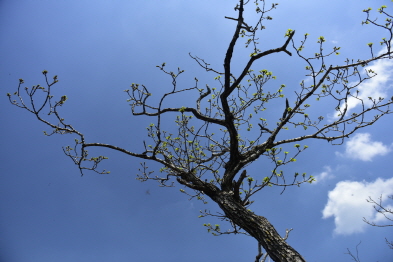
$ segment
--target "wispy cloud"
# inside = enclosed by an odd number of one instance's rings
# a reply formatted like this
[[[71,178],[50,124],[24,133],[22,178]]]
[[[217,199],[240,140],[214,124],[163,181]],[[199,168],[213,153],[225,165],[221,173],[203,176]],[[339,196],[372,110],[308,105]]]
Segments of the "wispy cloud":
[[[379,178],[378,179],[370,183],[364,181],[360,182],[352,181],[342,181],[336,184],[336,187],[328,193],[328,201],[322,212],[324,220],[334,216],[335,228],[334,233],[338,234],[347,235],[364,231],[365,228],[370,226],[363,221],[363,217],[370,221],[380,222],[386,219],[377,214],[372,205],[365,200],[371,197],[376,201],[382,194],[384,202],[387,198],[387,196],[393,194],[393,178],[391,178],[386,180]]]
[[[316,181],[311,184],[316,184],[326,180],[334,178],[334,174],[333,176],[332,170],[330,166],[324,166],[324,171],[314,176],[316,180]]]
[[[368,98],[370,97],[377,100],[381,97],[387,99],[391,99],[388,96],[387,90],[393,86],[393,59],[383,59],[374,62],[365,68],[365,70],[372,70],[378,74],[376,76],[362,83],[357,87],[358,92],[358,98],[349,97],[347,101],[347,114],[357,106],[362,104],[361,100],[367,106],[372,106],[372,101]],[[329,116],[330,119],[334,121],[338,118],[338,112],[334,112],[332,117]],[[386,51],[386,47],[377,54],[379,55]],[[357,83],[352,83],[348,85],[353,87]]]
[[[359,91],[359,98],[363,100],[366,106],[371,106],[372,102],[367,98],[370,97],[377,99],[380,97],[387,98],[387,91],[392,85],[392,83],[388,83],[393,80],[393,60],[389,59],[385,59],[383,60],[379,60],[375,62],[370,66],[365,68],[367,70],[371,69],[377,73],[377,75],[369,80],[361,84],[358,89]],[[348,99],[348,111],[349,111],[361,103],[358,99],[352,97]]]
[[[381,156],[385,155],[391,151],[391,146],[387,146],[380,142],[371,140],[371,135],[368,133],[358,133],[347,141],[345,144],[345,153],[343,154],[336,151],[336,155],[364,161],[371,161],[375,157],[379,155]]]

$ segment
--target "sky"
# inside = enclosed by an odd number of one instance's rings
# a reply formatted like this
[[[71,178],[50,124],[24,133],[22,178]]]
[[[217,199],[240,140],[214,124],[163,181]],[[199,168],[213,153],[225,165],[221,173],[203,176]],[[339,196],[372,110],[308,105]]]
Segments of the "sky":
[[[81,178],[78,168],[63,154],[62,146],[72,145],[74,136],[44,136],[42,132],[49,129],[24,110],[11,106],[5,94],[15,92],[21,77],[28,87],[45,82],[41,71],[47,70],[49,76],[58,75],[59,81],[54,88],[55,96],[67,95],[68,101],[60,110],[66,120],[86,135],[88,141],[118,145],[139,153],[143,148],[142,140],[146,137],[146,128],[153,120],[132,115],[125,91],[132,83],[144,83],[157,97],[171,88],[170,79],[155,67],[165,62],[170,70],[185,69],[179,85],[192,85],[195,77],[213,87],[215,74],[205,72],[189,57],[188,53],[201,57],[220,71],[235,24],[223,16],[235,16],[234,8],[236,1],[214,1],[148,0],[144,1],[102,0],[91,1],[1,0],[0,8],[0,86],[3,96],[0,106],[1,129],[0,224],[0,262],[133,261],[254,261],[257,254],[256,240],[243,235],[214,237],[203,228],[204,223],[220,224],[213,218],[198,218],[200,210],[219,211],[211,200],[207,205],[190,199],[179,191],[184,187],[161,188],[153,180],[142,183],[135,179],[142,161],[105,149],[93,151],[110,157],[102,165],[110,174],[87,173]],[[280,234],[284,235],[286,229],[293,228],[287,241],[308,261],[351,261],[347,248],[356,253],[357,244],[361,261],[393,261],[393,252],[385,243],[385,238],[393,240],[393,229],[372,227],[363,222],[363,218],[382,224],[387,223],[366,200],[371,197],[376,201],[382,194],[384,206],[393,208],[393,202],[386,197],[393,194],[393,160],[392,115],[387,115],[375,124],[360,130],[339,146],[333,146],[323,141],[307,141],[308,148],[288,170],[300,170],[316,177],[316,183],[289,188],[282,194],[279,188],[267,188],[254,197],[253,211],[268,218]],[[374,42],[378,52],[380,38],[388,36],[381,29],[360,24],[366,15],[361,10],[371,7],[375,10],[385,3],[393,14],[392,2],[385,0],[312,0],[294,1],[284,0],[269,14],[273,17],[260,37],[260,50],[282,46],[287,28],[296,30],[295,41],[300,41],[305,33],[310,34],[309,52],[313,53],[319,36],[324,35],[327,48],[341,46],[341,54],[328,61],[333,64],[342,64],[345,59],[366,59],[370,56],[367,43]],[[279,82],[291,87],[285,90],[288,98],[293,98],[299,83],[307,80],[304,61],[279,54],[257,62],[255,69],[267,69],[275,74]],[[368,65],[377,71],[378,76],[358,88],[362,97],[371,95],[391,97],[393,93],[393,61],[387,60]],[[234,71],[239,70],[250,54],[239,42],[234,59]],[[256,177],[266,169],[266,159],[251,164],[246,171]],[[167,103],[191,103],[194,98],[186,96]],[[324,111],[325,117],[334,119],[334,108]],[[151,169],[160,168],[153,163],[147,163]],[[349,101],[354,110],[358,105],[353,101]],[[250,12],[245,19],[256,18]]]

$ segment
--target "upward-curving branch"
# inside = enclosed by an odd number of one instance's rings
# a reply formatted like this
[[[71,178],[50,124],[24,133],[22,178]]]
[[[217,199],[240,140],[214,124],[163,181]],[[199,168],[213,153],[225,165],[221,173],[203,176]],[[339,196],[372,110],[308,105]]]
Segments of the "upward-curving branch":
[[[108,173],[97,169],[101,161],[106,160],[105,156],[89,157],[88,148],[101,147],[112,149],[133,157],[161,164],[160,175],[154,175],[143,162],[138,180],[157,180],[161,186],[172,186],[175,181],[189,189],[181,191],[204,202],[207,196],[218,204],[223,213],[213,214],[205,210],[201,216],[214,216],[229,223],[233,230],[222,232],[219,226],[204,225],[214,234],[245,234],[254,238],[273,261],[293,262],[306,260],[286,242],[288,235],[281,237],[266,217],[257,215],[248,209],[254,195],[267,186],[278,186],[284,188],[314,182],[314,177],[297,173],[286,175],[280,168],[295,161],[296,157],[308,148],[295,143],[310,139],[325,140],[334,144],[341,144],[343,140],[362,128],[373,124],[383,116],[391,113],[390,106],[393,100],[380,97],[363,97],[359,90],[361,84],[376,76],[376,72],[366,66],[375,61],[392,58],[391,43],[393,39],[392,28],[392,16],[385,12],[385,6],[380,9],[380,14],[387,17],[387,23],[379,24],[370,18],[370,9],[365,10],[367,17],[365,23],[383,28],[388,33],[382,42],[386,49],[375,56],[370,44],[371,58],[348,61],[344,64],[335,66],[328,63],[329,57],[338,53],[339,46],[326,54],[323,47],[324,37],[318,39],[319,49],[312,58],[302,54],[309,35],[299,42],[295,41],[295,31],[289,29],[285,34],[286,38],[281,46],[263,51],[259,49],[257,33],[265,29],[264,21],[273,19],[266,14],[276,8],[276,3],[267,8],[264,0],[246,1],[240,0],[235,8],[236,18],[226,17],[231,22],[235,22],[233,35],[225,54],[223,68],[212,68],[207,60],[189,55],[207,72],[214,73],[219,88],[200,87],[199,80],[195,78],[195,86],[179,88],[177,81],[184,71],[178,68],[177,72],[167,70],[164,63],[157,68],[170,78],[172,88],[160,98],[157,105],[149,104],[149,98],[153,95],[146,86],[133,83],[127,91],[133,116],[153,117],[156,121],[147,128],[147,139],[143,141],[144,150],[138,153],[115,145],[87,141],[85,135],[66,122],[59,112],[67,99],[66,95],[56,100],[52,94],[52,86],[58,82],[58,76],[53,76],[53,82],[49,80],[47,71],[43,71],[46,87],[39,85],[22,89],[24,81],[20,78],[17,90],[13,95],[7,94],[12,104],[33,114],[39,120],[51,128],[51,132],[45,134],[49,136],[55,134],[71,134],[75,136],[75,144],[64,148],[65,154],[71,158],[81,171],[90,170],[100,173]],[[252,68],[257,60],[281,52],[288,54],[288,59],[300,58],[306,65],[307,74],[311,81],[309,86],[304,81],[296,91],[294,101],[290,101],[284,94],[285,85],[275,85],[272,81],[276,77],[266,69],[255,71]],[[239,39],[247,38],[245,46],[253,49],[243,68],[237,73],[232,69],[234,51]],[[336,110],[333,120],[326,120],[323,115],[310,114],[310,108],[315,100],[328,100],[334,105],[323,114]],[[168,97],[185,94],[195,96],[195,106],[163,107],[163,103]],[[247,174],[245,167],[262,157],[269,159],[273,165],[266,170],[269,175]],[[254,4],[259,18],[253,26],[246,18],[246,10],[250,4]],[[302,129],[303,135],[280,139],[282,133],[297,127]],[[176,114],[174,127],[169,130],[163,128],[163,117]],[[267,102],[282,101],[283,108],[267,108]],[[293,144],[294,152],[287,152],[281,148],[287,144]],[[270,109],[276,119],[266,117],[264,112]],[[257,260],[262,257],[264,251],[258,250]],[[38,95],[45,97],[40,104],[37,99]]]

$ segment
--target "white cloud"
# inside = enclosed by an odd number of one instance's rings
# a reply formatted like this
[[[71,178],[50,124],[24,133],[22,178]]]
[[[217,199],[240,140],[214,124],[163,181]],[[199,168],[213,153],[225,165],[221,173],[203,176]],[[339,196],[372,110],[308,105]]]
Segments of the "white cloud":
[[[382,59],[374,62],[369,66],[365,67],[365,70],[372,70],[378,74],[374,77],[360,84],[360,85],[355,89],[359,91],[358,96],[359,99],[353,97],[349,97],[347,101],[348,108],[346,114],[348,115],[352,109],[359,105],[363,102],[367,106],[372,106],[372,101],[369,100],[369,96],[377,100],[381,97],[390,100],[391,97],[387,95],[387,90],[393,86],[393,59]],[[334,121],[338,118],[338,112],[334,112],[332,117],[328,118]],[[379,55],[386,51],[386,48],[381,50],[378,54]],[[356,82],[348,84],[350,86],[354,86],[358,83]]]
[[[377,213],[373,221],[375,223],[378,225],[388,225],[393,224],[384,216],[386,215],[390,220],[392,217],[389,213],[385,213],[385,215],[380,213]],[[387,210],[393,210],[393,206],[391,205],[390,205],[387,204],[382,206]],[[379,203],[379,199],[372,199],[375,201],[378,203]]]
[[[343,154],[336,152],[337,155],[342,156],[354,159],[358,159],[364,161],[370,161],[376,156],[381,155],[381,156],[385,155],[391,151],[391,147],[385,145],[381,142],[371,141],[370,137],[371,137],[369,133],[358,133],[347,141],[345,144],[345,153]]]
[[[385,180],[379,178],[373,182],[369,183],[364,181],[360,182],[352,181],[342,181],[336,184],[336,187],[328,193],[328,201],[322,212],[324,219],[331,217],[334,217],[335,227],[334,233],[339,234],[347,235],[359,232],[363,232],[365,228],[370,226],[363,221],[363,217],[370,221],[378,222],[385,221],[380,215],[378,216],[372,205],[365,200],[371,197],[377,201],[379,196],[383,195],[383,200],[382,205],[386,201],[388,196],[393,194],[393,178]]]
[[[359,98],[363,99],[363,100],[367,106],[371,106],[372,102],[367,98],[370,97],[377,99],[381,97],[387,98],[387,92],[386,94],[387,89],[392,86],[387,82],[392,81],[393,77],[393,61],[390,59],[385,59],[383,60],[379,60],[375,62],[370,66],[365,69],[367,70],[371,69],[377,73],[378,75],[367,81],[361,84],[358,89],[359,91]],[[350,110],[361,103],[359,100],[352,97],[348,99],[348,110]]]
[[[326,170],[314,176],[316,180],[316,181],[311,184],[316,184],[325,180],[329,179],[334,178],[334,175],[332,174],[332,170],[330,166],[325,166],[324,169]]]

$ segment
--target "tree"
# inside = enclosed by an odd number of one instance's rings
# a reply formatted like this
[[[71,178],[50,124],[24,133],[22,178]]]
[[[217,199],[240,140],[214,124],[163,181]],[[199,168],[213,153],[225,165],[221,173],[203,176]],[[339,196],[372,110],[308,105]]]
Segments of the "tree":
[[[384,206],[382,203],[384,199],[383,199],[382,195],[381,195],[378,202],[377,202],[370,197],[368,198],[370,199],[366,199],[367,202],[373,204],[373,206],[375,210],[380,216],[385,218],[389,221],[393,221],[393,210],[388,206]],[[393,224],[386,224],[384,225],[378,224],[372,221],[370,221],[363,217],[363,221],[368,224],[375,227],[388,227],[393,226]],[[390,249],[393,249],[393,241],[389,241],[386,237],[385,239],[386,243]],[[389,196],[388,197],[388,198],[393,200],[393,195]]]
[[[295,31],[290,29],[285,34],[286,38],[280,47],[264,51],[259,50],[257,32],[264,29],[266,20],[273,19],[267,15],[277,4],[267,8],[264,1],[255,1],[258,20],[252,27],[245,19],[245,7],[249,7],[253,2],[241,0],[235,8],[237,17],[225,17],[234,23],[235,31],[226,53],[222,70],[210,67],[206,60],[190,55],[206,71],[215,73],[220,89],[200,86],[199,81],[195,78],[195,87],[178,89],[177,79],[184,71],[180,69],[176,72],[166,70],[165,63],[157,67],[171,78],[173,89],[161,97],[157,105],[148,104],[148,100],[152,95],[146,86],[134,83],[127,91],[134,115],[146,115],[154,118],[155,122],[148,127],[149,141],[144,141],[144,152],[136,153],[114,145],[87,142],[85,136],[62,118],[59,108],[65,104],[68,96],[63,96],[57,101],[52,95],[51,89],[58,80],[57,76],[49,80],[47,71],[43,71],[47,87],[38,85],[25,89],[31,105],[22,100],[22,85],[24,81],[20,79],[15,101],[9,93],[11,103],[32,113],[53,130],[46,135],[61,134],[72,134],[76,136],[74,147],[64,147],[65,154],[71,158],[81,171],[90,170],[100,173],[107,173],[96,169],[105,156],[90,157],[87,150],[91,147],[106,147],[142,159],[156,162],[162,165],[161,176],[154,176],[143,162],[139,180],[157,180],[162,186],[171,186],[175,180],[187,188],[186,194],[204,201],[206,196],[216,202],[224,214],[215,214],[205,211],[201,216],[215,216],[230,223],[234,230],[230,232],[222,232],[219,225],[205,225],[214,234],[244,233],[254,237],[274,261],[305,261],[298,252],[286,243],[286,237],[282,238],[267,219],[248,210],[252,196],[268,186],[286,187],[314,181],[314,177],[298,174],[288,175],[284,168],[288,164],[296,161],[296,157],[308,147],[297,144],[308,139],[322,139],[334,144],[340,144],[358,129],[371,125],[384,115],[390,113],[389,106],[393,101],[382,98],[363,98],[356,87],[376,75],[371,69],[363,70],[370,62],[391,58],[392,23],[383,6],[379,11],[388,18],[386,24],[379,24],[369,18],[370,9],[366,9],[366,24],[373,24],[387,30],[390,36],[381,42],[386,48],[384,52],[374,55],[373,44],[369,43],[372,58],[357,60],[347,60],[343,66],[327,65],[328,56],[338,54],[339,46],[327,53],[323,50],[325,37],[318,38],[319,50],[311,56],[304,54],[309,35],[305,34],[299,45],[294,39]],[[294,54],[304,60],[311,85],[303,81],[295,94],[296,98],[291,102],[283,95],[284,85],[270,84],[275,78],[271,72],[265,69],[255,72],[251,68],[259,59],[277,53],[286,53],[289,58]],[[239,74],[234,72],[232,61],[236,45],[241,38],[246,38],[246,46],[252,49],[249,60]],[[196,94],[196,106],[165,108],[162,103],[169,97],[184,92]],[[246,173],[246,167],[261,157],[265,157],[273,163],[272,171],[265,177],[253,177]],[[335,109],[337,114],[333,121],[314,115],[310,108],[317,106],[319,100],[335,104],[329,109]],[[176,129],[165,130],[168,118],[176,113]],[[271,114],[265,114],[268,103],[282,105]],[[37,95],[43,90],[44,99],[42,103],[37,103]],[[48,120],[44,113],[49,113],[55,120]],[[292,138],[287,134],[289,129],[294,132]],[[353,108],[354,103],[360,105],[360,109]],[[255,138],[248,137],[256,132]],[[289,148],[294,148],[295,152],[290,152]]]
[[[392,209],[388,207],[384,207],[382,204],[383,200],[385,200],[381,195],[378,202],[377,202],[370,197],[365,200],[369,203],[373,204],[373,206],[376,212],[389,221],[393,221],[391,217],[393,213]],[[348,247],[346,255],[347,254],[351,257],[353,261],[358,262],[360,262],[358,246],[359,247],[361,243],[361,240],[356,246],[356,254],[352,253]],[[385,225],[380,225],[363,217],[363,221],[368,224],[372,226],[379,227],[386,227],[393,226],[393,225],[389,224]],[[393,249],[393,242],[388,240],[389,239],[385,238],[386,243],[390,249]],[[393,199],[393,196],[388,196],[388,198]]]

